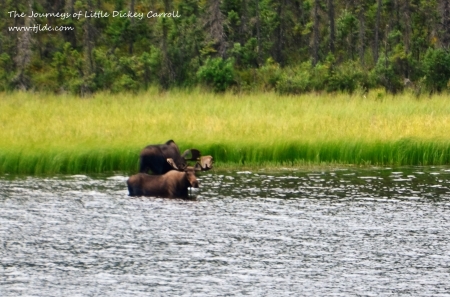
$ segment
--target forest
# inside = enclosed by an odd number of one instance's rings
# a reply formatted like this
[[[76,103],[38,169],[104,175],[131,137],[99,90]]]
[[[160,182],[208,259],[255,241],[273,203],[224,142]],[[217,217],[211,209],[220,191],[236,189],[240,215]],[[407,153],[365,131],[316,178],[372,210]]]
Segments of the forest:
[[[161,89],[203,87],[216,92],[230,91],[235,92],[272,91],[282,94],[300,94],[310,92],[368,92],[372,89],[381,88],[394,95],[409,88],[415,95],[446,92],[450,86],[450,0],[306,0],[187,0],[183,1],[155,0],[5,0],[0,2],[0,91],[24,90],[53,93],[68,93],[84,96],[101,91],[116,93],[144,91],[155,86]]]

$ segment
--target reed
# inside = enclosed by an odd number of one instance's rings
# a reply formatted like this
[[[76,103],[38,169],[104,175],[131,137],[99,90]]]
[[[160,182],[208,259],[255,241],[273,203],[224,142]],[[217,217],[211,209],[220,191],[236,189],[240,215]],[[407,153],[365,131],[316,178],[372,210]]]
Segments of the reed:
[[[183,150],[192,146],[214,156],[217,166],[249,166],[274,165],[293,166],[328,163],[368,165],[436,165],[450,164],[450,140],[447,135],[450,130],[450,106],[446,95],[418,98],[406,94],[394,97],[378,92],[370,93],[365,99],[362,95],[330,94],[311,94],[299,96],[282,96],[272,93],[250,94],[211,94],[200,90],[160,92],[154,89],[144,93],[135,95],[129,94],[112,95],[101,92],[86,100],[67,95],[50,95],[18,92],[0,94],[0,173],[71,173],[117,171],[134,173],[137,169],[139,152],[146,144],[163,142],[173,138]]]

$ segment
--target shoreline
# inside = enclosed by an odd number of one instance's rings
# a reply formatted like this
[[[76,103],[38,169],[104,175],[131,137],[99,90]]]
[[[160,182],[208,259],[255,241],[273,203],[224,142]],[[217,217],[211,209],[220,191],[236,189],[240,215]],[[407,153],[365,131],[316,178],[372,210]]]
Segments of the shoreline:
[[[238,171],[253,170],[300,170],[340,168],[355,168],[419,166],[446,166],[450,164],[450,143],[430,142],[400,141],[396,143],[372,144],[362,143],[355,148],[330,144],[317,144],[310,147],[299,145],[298,151],[287,150],[283,156],[283,149],[266,147],[262,148],[249,147],[246,151],[240,148],[230,154],[226,153],[233,148],[218,144],[212,146],[204,145],[196,147],[206,155],[212,155],[215,160],[214,167],[210,172],[228,170]],[[135,174],[138,170],[139,148],[134,149],[106,148],[84,147],[83,151],[69,150],[39,149],[39,151],[11,150],[0,149],[0,174],[78,174],[122,172],[128,174]],[[278,155],[274,154],[278,150],[282,152]]]

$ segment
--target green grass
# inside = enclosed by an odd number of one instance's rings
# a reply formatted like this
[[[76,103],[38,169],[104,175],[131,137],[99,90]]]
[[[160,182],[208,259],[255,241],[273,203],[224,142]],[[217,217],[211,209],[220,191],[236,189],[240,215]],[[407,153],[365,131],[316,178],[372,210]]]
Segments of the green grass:
[[[117,171],[136,172],[139,151],[147,144],[164,142],[169,139],[174,139],[182,150],[193,147],[214,156],[217,166],[289,166],[330,163],[366,165],[450,165],[450,103],[447,95],[420,98],[404,95],[394,97],[372,91],[366,99],[361,95],[329,94],[311,94],[299,96],[281,96],[271,93],[238,95],[230,94],[217,95],[198,90],[161,92],[152,90],[143,94],[98,94],[86,100],[67,95],[54,95],[16,92],[0,94],[0,173],[69,173]]]

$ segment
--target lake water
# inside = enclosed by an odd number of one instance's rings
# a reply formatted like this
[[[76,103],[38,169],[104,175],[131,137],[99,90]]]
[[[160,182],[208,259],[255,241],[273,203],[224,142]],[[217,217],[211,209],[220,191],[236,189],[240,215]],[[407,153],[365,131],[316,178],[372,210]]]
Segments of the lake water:
[[[0,296],[345,296],[450,296],[450,169],[442,167],[415,167],[411,168],[330,169],[318,170],[243,171],[239,172],[211,171],[200,176],[200,189],[194,192],[196,200],[127,197],[126,176],[88,176],[82,175],[47,177],[0,176]]]

